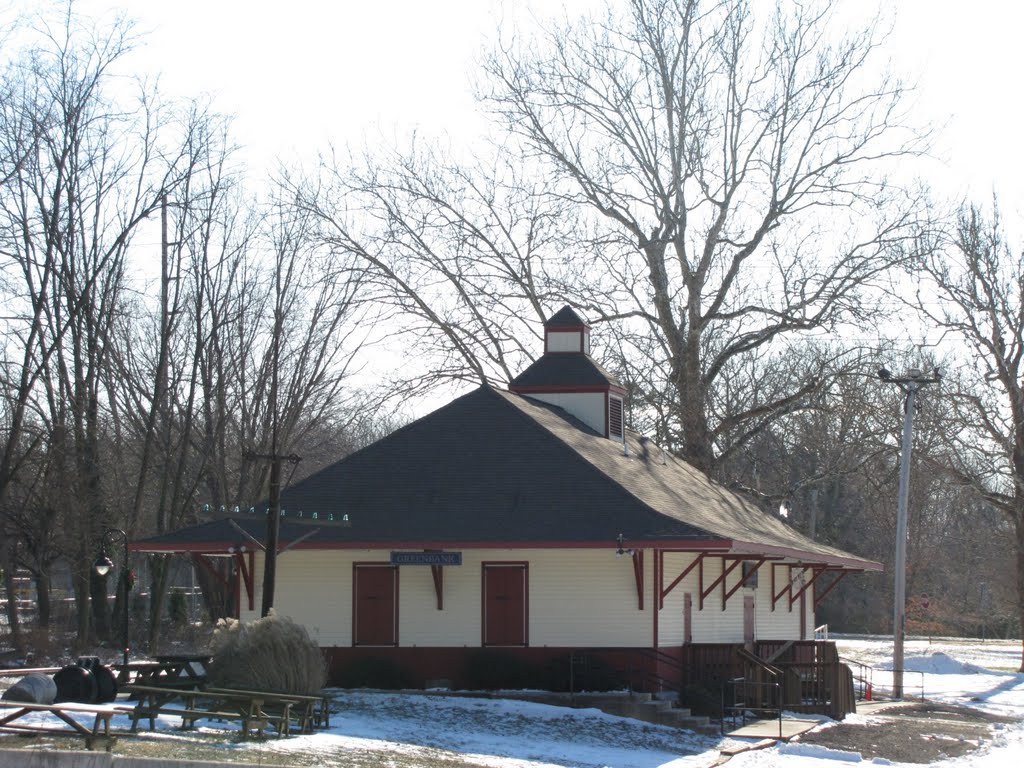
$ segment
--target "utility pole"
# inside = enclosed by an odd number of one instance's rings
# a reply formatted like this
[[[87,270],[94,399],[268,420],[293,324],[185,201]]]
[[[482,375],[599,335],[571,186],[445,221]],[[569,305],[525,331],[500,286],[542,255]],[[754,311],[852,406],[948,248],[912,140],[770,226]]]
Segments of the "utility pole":
[[[269,404],[271,420],[271,449],[269,454],[248,453],[246,457],[269,459],[271,463],[270,467],[266,540],[265,545],[261,616],[266,617],[274,604],[281,509],[280,501],[281,487],[281,467],[283,459],[295,464],[300,460],[296,455],[284,456],[280,453],[280,438],[278,401],[280,350],[284,319],[283,294],[281,279],[281,266],[279,262],[275,271],[275,302],[272,340],[271,378],[269,392]]]
[[[910,460],[912,445],[912,432],[917,392],[925,385],[940,382],[940,376],[937,368],[931,376],[925,376],[920,369],[909,369],[903,376],[895,377],[886,368],[879,368],[878,377],[883,381],[897,385],[905,394],[903,431],[901,444],[894,577],[893,631],[894,637],[893,666],[893,699],[903,699],[904,646],[906,618],[906,580],[907,512],[909,492]]]
[[[267,525],[266,548],[264,555],[264,568],[262,606],[261,616],[267,616],[274,603],[276,579],[276,562],[278,550],[278,538],[280,523],[280,492],[281,458],[279,454],[279,423],[277,398],[280,337],[282,329],[282,312],[280,308],[280,274],[278,270],[278,288],[274,319],[271,379],[269,398],[270,402],[272,423],[269,488],[269,504]]]
[[[283,455],[277,452],[275,439],[272,452],[265,454],[247,451],[242,455],[249,460],[263,459],[271,462],[269,482],[266,542],[264,549],[263,595],[261,609],[261,617],[267,616],[274,604],[276,581],[276,563],[279,547],[280,507],[280,493],[282,462],[287,461],[293,465],[297,464],[302,459],[295,454]]]

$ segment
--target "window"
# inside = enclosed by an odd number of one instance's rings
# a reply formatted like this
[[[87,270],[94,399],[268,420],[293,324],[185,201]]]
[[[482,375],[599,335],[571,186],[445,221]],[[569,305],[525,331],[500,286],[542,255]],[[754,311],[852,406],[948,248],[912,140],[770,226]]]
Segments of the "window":
[[[623,407],[621,398],[609,397],[609,436],[621,438],[623,435]]]
[[[743,586],[749,588],[757,588],[758,584],[758,563],[747,561],[743,561],[742,566]]]

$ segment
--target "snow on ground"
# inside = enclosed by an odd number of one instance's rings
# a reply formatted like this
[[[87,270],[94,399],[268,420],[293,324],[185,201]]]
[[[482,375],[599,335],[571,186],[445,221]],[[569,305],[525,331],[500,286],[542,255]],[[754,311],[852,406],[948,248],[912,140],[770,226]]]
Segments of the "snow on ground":
[[[345,706],[332,720],[331,732],[265,744],[269,751],[282,749],[320,752],[327,765],[334,755],[343,756],[345,747],[365,749],[371,743],[403,744],[405,749],[438,748],[473,755],[472,762],[491,767],[562,766],[632,768],[683,768],[712,766],[718,759],[721,740],[607,715],[596,710],[574,710],[521,701],[396,695],[358,692],[341,694]],[[969,641],[951,642],[907,641],[905,648],[906,688],[909,695],[920,685],[929,699],[974,706],[996,714],[1013,716],[1023,722],[999,729],[993,742],[971,756],[935,765],[995,768],[1024,758],[1024,676],[1010,671],[1019,665],[1020,643]],[[848,763],[891,764],[861,759],[860,755],[807,744],[794,743],[738,755],[729,762],[730,768],[835,768]],[[891,639],[837,639],[843,656],[875,667],[875,688],[891,687]]]
[[[302,752],[323,766],[346,765],[353,752],[380,754],[380,764],[394,764],[398,755],[411,765],[442,750],[459,753],[463,762],[489,768],[547,768],[551,766],[589,768],[708,768],[717,762],[724,740],[609,715],[593,709],[570,709],[518,700],[338,691],[329,729],[312,735],[237,744],[241,759],[272,764],[275,752]],[[931,764],[945,768],[1001,768],[1024,759],[1024,674],[1018,674],[1020,642],[982,641],[908,641],[905,648],[906,693],[915,696],[919,685],[930,700],[970,706],[1015,719],[1012,724],[997,727],[992,741],[968,756]],[[838,768],[851,764],[910,765],[863,759],[858,753],[795,742],[734,756],[728,768]],[[891,685],[891,639],[836,638],[842,656],[873,666],[875,690]],[[180,722],[175,717],[162,717],[157,727],[169,736]],[[111,724],[118,730],[129,727],[128,717],[117,715]],[[853,723],[871,715],[851,715]],[[742,743],[731,738],[729,747]]]
[[[904,689],[907,696],[923,695],[929,699],[946,703],[971,705],[992,713],[1024,719],[1024,675],[1015,671],[1020,667],[1022,647],[1019,641],[928,639],[906,641],[904,649]],[[892,687],[892,640],[834,637],[842,657],[869,665],[874,669],[873,678],[875,686],[883,691]]]
[[[346,747],[365,749],[370,740],[449,750],[473,756],[472,762],[487,766],[621,766],[625,768],[652,768],[665,765],[681,768],[708,766],[718,755],[718,739],[613,716],[594,709],[572,709],[524,701],[357,692],[341,693],[338,714],[332,712],[330,732],[263,743],[265,761],[269,752],[282,750],[320,753],[326,765],[334,754],[343,761]]]

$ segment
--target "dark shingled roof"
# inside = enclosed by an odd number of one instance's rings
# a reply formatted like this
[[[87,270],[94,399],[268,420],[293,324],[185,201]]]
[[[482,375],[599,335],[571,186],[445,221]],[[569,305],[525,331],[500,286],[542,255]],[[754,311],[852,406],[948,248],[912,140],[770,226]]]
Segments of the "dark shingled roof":
[[[570,306],[566,305],[545,322],[545,328],[560,327],[568,327],[589,326]]]
[[[844,567],[877,569],[880,565],[811,541],[636,434],[628,435],[628,455],[621,444],[604,438],[561,409],[525,397],[483,386],[283,491],[284,517],[280,537],[283,545],[316,530],[297,547],[375,547],[514,546],[613,547],[619,532],[625,535],[630,546],[653,546],[788,555],[810,562]],[[265,515],[244,515],[222,519],[134,543],[132,549],[144,551],[219,551],[248,542],[237,526],[259,541],[265,536]],[[348,526],[339,522],[343,514],[350,516]]]
[[[541,387],[549,387],[563,389],[577,387],[593,387],[622,386],[616,378],[588,355],[581,353],[554,353],[542,356],[518,376],[510,382],[510,389]]]

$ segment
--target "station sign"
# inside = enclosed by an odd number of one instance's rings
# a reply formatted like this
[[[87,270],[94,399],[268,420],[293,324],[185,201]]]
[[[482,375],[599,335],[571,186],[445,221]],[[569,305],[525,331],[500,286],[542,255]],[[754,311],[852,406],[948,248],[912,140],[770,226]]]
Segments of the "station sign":
[[[396,566],[408,565],[417,566],[462,566],[462,552],[391,551],[390,556],[390,564]]]

